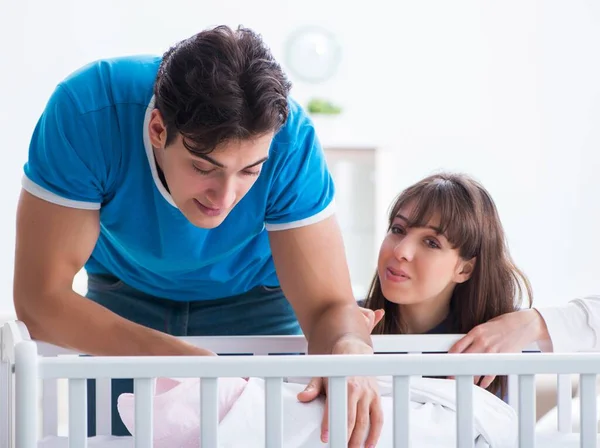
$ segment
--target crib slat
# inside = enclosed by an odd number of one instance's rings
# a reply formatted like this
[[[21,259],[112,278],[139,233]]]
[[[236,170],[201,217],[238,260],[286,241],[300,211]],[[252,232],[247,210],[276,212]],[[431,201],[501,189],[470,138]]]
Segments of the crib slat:
[[[43,417],[42,426],[42,433],[44,437],[49,436],[56,436],[58,427],[58,406],[57,379],[44,379],[42,383],[42,396],[43,410],[42,419]]]
[[[200,382],[201,404],[201,447],[218,447],[218,403],[217,399],[218,393],[218,384],[216,378],[202,378]]]
[[[457,448],[472,448],[474,443],[473,430],[473,388],[474,376],[458,376],[456,380],[457,414]]]
[[[557,423],[559,432],[568,433],[572,432],[572,392],[571,375],[557,375],[557,417],[558,421]]]
[[[328,381],[328,391],[329,421],[329,440],[331,448],[343,448],[347,447],[348,438],[347,435],[347,382],[345,377],[331,377]]]
[[[153,418],[152,395],[152,379],[144,378],[135,378],[134,383],[135,409],[135,448],[151,448],[153,437]]]
[[[83,448],[87,447],[87,384],[86,379],[69,379],[69,448]]]
[[[38,394],[38,360],[35,342],[31,341],[23,341],[16,345],[15,350],[15,390],[15,445],[20,448],[34,448],[38,447],[37,440],[38,423],[37,418]]]
[[[281,448],[283,445],[283,414],[282,391],[282,378],[266,378],[266,416],[265,430],[266,438],[266,448]]]
[[[111,435],[112,431],[111,430],[112,425],[111,422],[111,378],[101,378],[96,380],[96,435]]]
[[[518,375],[508,375],[508,404],[518,413],[519,389]]]
[[[12,381],[12,376],[10,370],[10,364],[0,359],[0,397],[2,397],[0,400],[0,448],[8,448],[13,445],[11,424],[9,420],[10,416],[12,416],[12,408],[9,413],[9,407],[13,401],[12,400],[12,388],[8,381]]]
[[[519,447],[526,448],[535,447],[535,400],[534,385],[535,375],[519,375]]]
[[[596,448],[597,444],[597,428],[596,387],[596,374],[580,374],[580,420],[581,424],[580,431],[580,439],[581,447],[586,448]]]
[[[394,448],[409,448],[410,434],[409,432],[410,428],[409,417],[410,419],[409,403],[410,393],[409,389],[410,383],[410,377],[406,376],[393,378],[393,426]]]

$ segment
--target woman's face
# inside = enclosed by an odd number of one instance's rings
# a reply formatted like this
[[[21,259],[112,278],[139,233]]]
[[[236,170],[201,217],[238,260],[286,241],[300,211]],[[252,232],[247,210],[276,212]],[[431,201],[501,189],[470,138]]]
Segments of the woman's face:
[[[430,304],[437,307],[444,302],[449,303],[455,285],[469,279],[474,266],[474,261],[465,261],[461,258],[457,249],[453,248],[444,235],[438,232],[439,218],[435,215],[425,228],[407,228],[407,220],[411,214],[412,207],[402,207],[394,218],[391,227],[380,248],[378,263],[378,274],[383,294],[387,300],[402,305]]]

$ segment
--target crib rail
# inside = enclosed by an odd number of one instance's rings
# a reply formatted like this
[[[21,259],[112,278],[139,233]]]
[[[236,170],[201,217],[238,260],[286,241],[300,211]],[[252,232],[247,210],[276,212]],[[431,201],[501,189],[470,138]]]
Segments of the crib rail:
[[[474,355],[461,355],[457,358],[446,355],[438,359],[436,353],[443,353],[463,335],[409,335],[397,336],[375,335],[373,339],[376,353],[407,353],[411,355],[395,356],[388,359],[402,359],[401,365],[413,363],[417,353],[431,353],[424,357],[417,357],[420,361],[410,373],[404,370],[393,373],[395,390],[394,415],[408,416],[408,389],[411,376],[429,375],[426,365],[437,366],[434,375],[450,375],[457,376],[458,401],[460,409],[458,415],[458,427],[462,432],[471,427],[472,416],[465,404],[469,404],[471,399],[466,385],[472,381],[472,375],[484,374],[493,366],[491,373],[498,375],[506,373],[509,377],[509,402],[519,413],[522,429],[520,437],[525,441],[533,437],[534,407],[534,375],[540,373],[558,374],[558,430],[564,432],[571,432],[571,404],[570,374],[581,374],[582,396],[584,389],[589,396],[595,396],[593,379],[600,370],[582,371],[578,363],[575,368],[554,369],[566,360],[561,355],[546,355],[542,354],[516,355],[515,360],[528,361],[522,356],[535,356],[534,371],[519,369],[512,371],[506,369],[511,364],[504,364],[507,360],[504,355],[494,357],[496,364],[474,359],[473,370],[445,373],[453,364],[448,364],[450,359],[454,359],[457,367]],[[44,372],[42,384],[43,410],[42,435],[57,435],[57,378],[69,378],[69,388],[74,387],[79,397],[86,388],[85,378],[89,377],[89,372],[79,378],[72,378],[73,374],[60,376],[55,369],[61,369],[69,363],[110,362],[111,368],[130,369],[117,364],[128,358],[92,358],[80,359],[77,352],[38,342],[34,344],[36,351],[36,367],[38,374]],[[25,326],[20,322],[9,322],[2,327],[0,333],[0,357],[3,363],[0,369],[0,448],[14,446],[14,392],[15,388],[13,371],[16,360],[16,346],[30,339]],[[306,340],[300,336],[260,336],[256,337],[197,337],[184,339],[193,344],[207,348],[221,354],[237,354],[262,355],[306,352]],[[266,378],[269,412],[273,417],[267,420],[269,446],[276,446],[281,430],[281,414],[278,410],[281,405],[281,378],[288,376],[304,376],[301,369],[295,369],[288,375],[281,372],[274,376],[252,375]],[[92,376],[96,378],[96,434],[110,434],[110,377],[116,375],[107,375],[103,367]],[[396,422],[395,446],[407,446],[408,419],[403,417]],[[582,398],[581,405],[582,416],[586,414],[586,421],[595,421],[596,404]],[[296,363],[316,368],[306,357],[280,357],[280,361],[290,366]],[[252,366],[260,357],[248,364],[248,357],[220,357],[218,363],[236,363]],[[346,390],[338,380],[343,380],[347,373],[335,376],[329,385],[335,395]],[[147,371],[136,383],[136,392],[140,390],[141,398],[148,385],[141,380],[149,380]],[[582,442],[589,439],[590,446],[595,446],[595,428],[593,438],[590,432],[582,432]],[[340,412],[345,413],[342,405],[345,395],[330,410],[336,416],[335,406],[340,406]],[[210,378],[202,381],[209,397],[211,393]],[[566,355],[571,362],[579,362],[582,355]],[[353,358],[357,366],[352,365],[351,375],[356,375],[358,358]],[[590,355],[586,365],[593,366],[594,355]],[[78,412],[72,418],[85,418],[85,414]],[[537,352],[537,346],[530,346],[526,351]],[[143,362],[157,362],[158,358],[152,357]],[[539,363],[549,356],[550,364]],[[333,365],[339,366],[340,358],[336,357]],[[185,376],[178,370],[174,376],[180,377]],[[206,413],[207,425],[211,425],[208,412]],[[81,403],[69,403],[81,409]],[[152,376],[169,376],[154,372]],[[377,362],[386,362],[387,357],[379,360],[380,354]],[[135,357],[137,364],[144,359]],[[323,357],[310,357],[316,359],[325,361]],[[72,435],[79,437],[87,431]],[[75,426],[69,422],[69,431]],[[225,368],[237,368],[236,364]],[[125,377],[136,378],[128,373]],[[236,376],[245,374],[236,371]],[[375,359],[370,356],[369,364]],[[305,376],[318,376],[314,373]],[[274,373],[269,366],[270,375]],[[139,407],[149,409],[148,405]],[[179,363],[186,358],[179,358]]]
[[[184,337],[183,340],[196,346],[203,347],[223,355],[233,354],[266,355],[292,353],[307,353],[307,340],[302,336],[239,336],[217,337],[204,336],[206,337]],[[459,334],[447,335],[373,335],[374,348],[377,353],[444,353],[463,336]],[[95,381],[96,423],[96,435],[111,435],[111,378],[100,378]],[[58,435],[58,419],[56,410],[58,401],[57,380],[47,379],[43,381],[42,391],[43,399],[42,436]],[[563,406],[559,410],[560,429],[568,433],[571,429],[571,395],[570,388],[561,388]],[[38,341],[38,353],[43,356],[75,356],[82,353]],[[512,374],[509,378],[509,404],[518,411],[518,378]],[[559,381],[570,386],[570,377],[560,375]],[[526,352],[539,352],[537,345],[533,344],[525,349]]]
[[[267,357],[244,356],[236,357],[150,357],[42,358],[37,356],[36,343],[26,340],[16,346],[17,425],[16,432],[17,447],[32,448],[36,447],[35,417],[38,378],[68,378],[70,390],[74,392],[70,405],[77,412],[70,412],[69,430],[73,446],[86,446],[85,395],[85,378],[135,378],[136,402],[136,447],[150,447],[152,439],[151,390],[150,380],[157,377],[188,377],[201,378],[201,413],[202,423],[201,440],[202,446],[218,446],[217,415],[217,378],[235,376],[267,378],[266,409],[267,447],[283,447],[280,393],[281,379],[292,376],[320,376],[329,378],[330,414],[330,447],[345,447],[347,443],[346,412],[346,376],[394,376],[394,446],[408,447],[407,422],[409,418],[408,388],[411,376],[457,376],[457,447],[473,447],[473,376],[482,374],[519,375],[519,447],[535,447],[533,392],[533,375],[548,373],[579,373],[582,386],[582,415],[581,442],[584,447],[596,447],[596,402],[595,385],[596,375],[600,370],[600,357],[595,354],[479,354],[457,355],[440,354],[399,356],[383,354],[376,356],[289,356]]]

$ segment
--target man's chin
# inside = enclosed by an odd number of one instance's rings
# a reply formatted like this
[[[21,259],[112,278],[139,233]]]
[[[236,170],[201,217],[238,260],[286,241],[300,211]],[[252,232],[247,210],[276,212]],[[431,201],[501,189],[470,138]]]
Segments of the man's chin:
[[[230,209],[215,216],[210,216],[202,212],[199,208],[194,205],[191,208],[188,203],[184,205],[186,206],[178,207],[180,211],[190,223],[199,228],[208,229],[215,228],[222,224],[230,212]]]
[[[226,217],[227,217],[228,213],[223,213],[217,216],[211,217],[197,212],[192,215],[188,214],[185,214],[186,218],[195,226],[199,228],[208,229],[215,228],[222,224]]]
[[[191,219],[188,218],[193,225],[200,228],[206,229],[210,229],[218,227],[224,220],[227,215],[221,216],[221,215],[216,217],[196,216]]]

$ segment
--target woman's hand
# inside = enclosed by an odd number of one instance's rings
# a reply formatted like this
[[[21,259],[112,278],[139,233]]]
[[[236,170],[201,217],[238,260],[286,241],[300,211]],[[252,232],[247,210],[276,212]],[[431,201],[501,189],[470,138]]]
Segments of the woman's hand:
[[[547,327],[541,315],[534,309],[528,309],[509,313],[499,316],[475,327],[451,347],[448,353],[509,353],[520,352],[529,345],[535,342],[549,339]],[[481,382],[479,377],[475,378],[475,382],[485,389],[491,384],[496,376],[485,376]]]
[[[360,310],[365,318],[366,322],[369,327],[369,332],[372,332],[375,326],[380,322],[384,315],[384,309],[379,309],[374,311],[370,309],[360,307]]]

